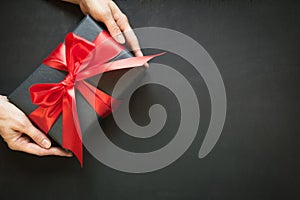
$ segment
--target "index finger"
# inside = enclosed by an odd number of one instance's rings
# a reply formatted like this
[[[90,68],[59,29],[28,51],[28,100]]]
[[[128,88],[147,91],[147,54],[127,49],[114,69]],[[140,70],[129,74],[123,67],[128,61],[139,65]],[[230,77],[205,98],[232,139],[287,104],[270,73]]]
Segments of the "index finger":
[[[110,1],[109,4],[112,14],[117,24],[123,33],[125,37],[127,42],[131,49],[137,57],[143,56],[143,54],[140,48],[140,46],[137,38],[129,23],[129,22],[125,14],[121,12],[121,11],[116,4],[112,1]]]
[[[72,153],[71,152],[67,152],[62,149],[58,147],[52,147],[48,149],[45,149],[34,143],[28,142],[29,143],[24,143],[16,148],[15,150],[20,151],[31,154],[39,156],[46,156],[53,155],[57,156],[72,157]]]

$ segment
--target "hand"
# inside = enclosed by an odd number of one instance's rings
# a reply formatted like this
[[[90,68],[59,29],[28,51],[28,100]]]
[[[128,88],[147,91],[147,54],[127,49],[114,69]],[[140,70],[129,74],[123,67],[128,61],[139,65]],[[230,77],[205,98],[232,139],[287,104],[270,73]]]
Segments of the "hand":
[[[9,102],[5,96],[0,95],[0,134],[10,149],[40,156],[52,155],[72,157],[72,152],[67,152],[57,147],[51,147],[51,143],[44,133],[35,128],[29,120],[24,113],[15,106]],[[34,142],[29,139],[31,138]]]
[[[95,20],[103,22],[107,26],[108,30],[113,38],[118,42],[122,44],[125,43],[125,37],[126,41],[133,52],[135,56],[140,57],[138,56],[143,56],[137,38],[132,29],[125,14],[124,14],[112,0],[63,0],[72,3],[78,4],[84,14],[90,14]]]

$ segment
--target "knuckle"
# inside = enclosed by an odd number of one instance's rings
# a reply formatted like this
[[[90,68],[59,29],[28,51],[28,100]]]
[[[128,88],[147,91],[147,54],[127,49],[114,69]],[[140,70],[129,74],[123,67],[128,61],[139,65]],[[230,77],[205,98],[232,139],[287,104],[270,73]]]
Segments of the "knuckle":
[[[128,23],[128,17],[124,14],[122,13],[120,17],[121,23]]]
[[[110,26],[111,32],[115,34],[119,34],[120,32],[120,31],[119,27],[115,24],[114,24]]]
[[[42,150],[40,149],[38,150],[34,153],[38,156],[44,156],[44,154]]]
[[[110,6],[114,6],[115,3],[113,1],[109,1],[108,4]]]
[[[10,142],[8,143],[7,143],[9,148],[12,150],[17,150],[17,148],[15,144],[16,143]]]
[[[32,139],[35,141],[40,141],[41,142],[44,138],[44,136],[40,134],[35,133],[32,135]]]
[[[17,122],[17,126],[21,129],[23,130],[24,129],[27,127],[26,121],[24,120],[20,120]]]
[[[57,149],[53,149],[51,153],[53,154],[51,155],[60,155],[59,152],[59,150]]]
[[[102,9],[101,14],[104,20],[109,20],[111,17],[111,12],[108,10],[103,10]]]
[[[27,126],[28,128],[29,122],[25,115],[20,115],[17,121],[17,127],[18,125],[21,129],[25,129]]]

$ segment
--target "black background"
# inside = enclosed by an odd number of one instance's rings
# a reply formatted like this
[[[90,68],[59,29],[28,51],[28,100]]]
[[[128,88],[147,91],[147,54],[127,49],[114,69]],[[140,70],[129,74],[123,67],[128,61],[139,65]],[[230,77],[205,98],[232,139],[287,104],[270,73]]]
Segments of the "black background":
[[[203,159],[198,159],[197,155],[209,122],[210,106],[207,89],[200,75],[196,73],[187,62],[170,54],[156,60],[170,65],[182,73],[191,83],[200,99],[201,119],[198,135],[192,145],[184,155],[174,163],[161,170],[144,174],[131,174],[120,172],[105,166],[92,157],[86,150],[84,154],[84,168],[81,169],[75,158],[37,157],[9,150],[4,142],[0,141],[0,199],[145,199],[300,199],[300,148],[300,130],[299,126],[300,114],[300,5],[298,1],[220,1],[124,0],[116,1],[119,6],[128,16],[133,27],[154,26],[170,28],[184,33],[198,41],[209,53],[219,68],[226,88],[228,105],[226,122],[220,139],[211,153]],[[1,31],[0,40],[1,66],[0,71],[1,94],[8,94],[29,75],[64,37],[67,32],[72,31],[83,17],[78,7],[64,2],[35,0],[19,1],[2,1],[0,16]],[[171,140],[177,128],[178,115],[172,113],[168,119],[166,126],[158,135],[146,141],[131,138],[120,132],[110,117],[104,120],[102,124],[111,140],[126,149],[139,152],[159,148]],[[168,112],[179,113],[178,102],[167,89],[156,85],[149,85],[138,90],[131,99],[132,116],[138,124],[147,124],[147,108],[154,103],[160,103],[166,106]]]

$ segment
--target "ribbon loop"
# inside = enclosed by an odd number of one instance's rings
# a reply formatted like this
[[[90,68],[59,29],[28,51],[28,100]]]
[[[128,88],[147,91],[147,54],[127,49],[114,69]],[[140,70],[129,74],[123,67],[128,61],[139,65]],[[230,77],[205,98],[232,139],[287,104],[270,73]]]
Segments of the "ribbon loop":
[[[30,96],[33,103],[42,107],[49,107],[54,105],[58,103],[61,99],[63,95],[64,89],[62,85],[60,84],[37,84],[30,87]]]

